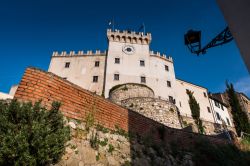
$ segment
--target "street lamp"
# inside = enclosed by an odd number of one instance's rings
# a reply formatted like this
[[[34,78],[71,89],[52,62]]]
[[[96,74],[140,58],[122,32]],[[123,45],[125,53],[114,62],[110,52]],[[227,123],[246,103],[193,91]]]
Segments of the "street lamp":
[[[184,40],[185,44],[191,52],[192,53],[199,55],[200,53],[204,54],[206,53],[208,48],[216,47],[217,46],[222,45],[229,42],[233,40],[233,37],[228,27],[226,27],[222,32],[218,34],[215,38],[202,48],[201,47],[201,31],[199,31],[189,30],[184,36]]]

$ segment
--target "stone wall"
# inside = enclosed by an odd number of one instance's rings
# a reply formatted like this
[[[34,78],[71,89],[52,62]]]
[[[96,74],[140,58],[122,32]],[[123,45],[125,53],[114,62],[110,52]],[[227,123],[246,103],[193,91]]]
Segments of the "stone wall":
[[[132,98],[126,99],[121,101],[121,105],[126,107],[127,108],[137,112],[147,117],[163,124],[172,128],[176,128],[181,129],[181,125],[179,120],[178,115],[177,109],[175,105],[167,101],[155,98],[145,97],[134,97],[136,98]]]
[[[224,130],[223,126],[220,124],[214,123],[201,119],[204,127],[205,133],[207,135],[217,135],[223,132]],[[198,129],[193,118],[185,116],[181,116],[183,125],[184,128],[190,126],[190,128],[188,129],[190,129],[194,132],[198,132]],[[235,132],[236,134],[235,129],[234,127],[227,126],[227,129],[234,132],[234,134]]]
[[[164,143],[160,144],[150,144],[149,139],[144,139],[135,135],[133,136],[128,136],[127,133],[122,133],[117,130],[110,130],[99,125],[90,127],[89,130],[86,130],[86,123],[72,119],[67,119],[66,122],[70,126],[71,132],[71,140],[66,143],[66,150],[59,163],[55,164],[55,166],[117,166],[143,165],[145,166],[156,165],[187,166],[187,165],[191,166],[194,164],[192,160],[193,154],[188,151],[180,153],[180,155],[176,155],[176,148],[172,146],[168,146]]]
[[[108,128],[113,129],[118,126],[127,132],[136,133],[139,135],[143,136],[147,135],[153,131],[159,131],[154,133],[154,141],[160,140],[160,136],[166,138],[166,143],[177,139],[179,145],[185,147],[192,145],[194,140],[201,138],[209,139],[212,143],[221,144],[230,143],[226,140],[211,136],[207,136],[178,129],[173,129],[144,116],[134,111],[129,110],[111,102],[72,83],[54,74],[33,68],[28,68],[25,72],[15,94],[14,98],[20,101],[28,101],[35,102],[41,100],[43,105],[50,108],[53,101],[58,101],[62,103],[62,105],[60,109],[65,116],[70,118],[84,120],[88,115],[93,114],[96,123],[98,123]],[[163,130],[165,131],[160,134],[159,132]]]
[[[121,104],[120,100],[121,101],[129,98],[142,97],[154,97],[154,93],[153,90],[145,85],[141,84],[129,83],[126,84],[118,85],[114,87],[110,90],[109,97],[112,101],[118,104]]]

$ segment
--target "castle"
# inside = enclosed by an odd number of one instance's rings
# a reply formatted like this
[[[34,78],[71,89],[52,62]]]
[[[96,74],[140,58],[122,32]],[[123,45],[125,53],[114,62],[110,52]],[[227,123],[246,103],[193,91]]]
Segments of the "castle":
[[[181,124],[173,126],[174,122],[169,123],[170,119],[164,117],[166,112],[173,108],[175,113],[182,117],[186,123],[192,122],[192,116],[189,104],[189,98],[186,92],[188,90],[192,91],[194,96],[199,104],[200,108],[200,118],[205,122],[206,128],[214,128],[215,124],[221,124],[224,122],[229,127],[234,127],[226,105],[212,97],[209,96],[207,88],[202,87],[176,78],[174,69],[173,58],[150,50],[150,45],[152,38],[150,33],[144,34],[140,32],[123,31],[107,29],[108,48],[107,51],[102,52],[98,50],[94,52],[90,51],[85,52],[81,51],[76,52],[72,51],[68,53],[64,51],[60,53],[54,51],[52,56],[48,71],[53,73],[83,88],[110,99],[119,104],[141,113],[153,119],[157,116],[162,115],[160,119],[154,119],[172,127],[181,128]],[[152,104],[158,102],[159,105],[151,108]]]

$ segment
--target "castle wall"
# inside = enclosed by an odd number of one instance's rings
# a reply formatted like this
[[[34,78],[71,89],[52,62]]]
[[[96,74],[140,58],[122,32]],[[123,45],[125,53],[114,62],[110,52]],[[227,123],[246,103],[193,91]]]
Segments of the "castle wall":
[[[192,145],[195,139],[204,138],[209,140],[213,143],[223,144],[228,142],[227,140],[221,139],[211,136],[207,136],[172,128],[167,127],[157,122],[138,113],[124,108],[111,102],[80,87],[51,73],[32,68],[28,68],[25,72],[19,85],[14,97],[20,101],[29,101],[34,102],[42,100],[42,104],[48,108],[50,108],[53,101],[58,101],[62,103],[62,105],[60,109],[65,116],[76,119],[83,120],[91,113],[94,115],[95,122],[111,129],[115,129],[115,125],[119,126],[123,129],[128,132],[138,133],[139,135],[144,137],[148,134],[152,134],[152,131],[156,131],[160,128],[164,128],[164,135],[168,143],[174,140],[178,140],[178,144],[183,147]],[[153,135],[157,138],[157,133]]]
[[[182,129],[181,124],[178,118],[178,115],[176,106],[170,102],[155,98],[147,97],[134,97],[136,98],[132,98],[126,99],[121,101],[121,105],[126,107],[127,108],[137,112],[147,117],[165,125],[172,128]]]
[[[152,89],[148,88],[148,87],[141,84],[137,84],[131,83],[132,84],[127,84],[117,85],[117,86],[112,88],[112,90],[110,90],[109,99],[114,102],[121,105],[121,101],[126,99],[138,97],[149,97],[153,98],[154,97],[154,93]]]
[[[214,119],[212,111],[208,112],[208,106],[210,109],[211,110],[209,101],[208,96],[207,89],[181,80],[178,80],[177,78],[176,83],[176,89],[175,89],[178,96],[177,100],[176,101],[176,105],[179,109],[180,110],[180,114],[185,116],[192,117],[192,116],[189,104],[189,98],[186,92],[186,90],[190,90],[191,91],[195,93],[193,94],[200,106],[200,118],[210,122],[215,122]],[[206,96],[204,94],[205,92]]]
[[[83,55],[75,54],[77,55],[58,54],[54,54],[51,59],[50,65],[48,71],[56,74],[80,86],[85,89],[95,92],[100,95],[102,94],[104,81],[105,60],[106,56],[105,54],[95,54]],[[93,76],[98,76],[98,82],[93,82]],[[99,66],[95,68],[95,61],[99,61]],[[67,69],[65,66],[66,63],[70,63],[69,67]]]
[[[121,93],[113,93],[113,96],[109,96],[110,90],[114,87],[121,84],[131,83],[144,84],[153,90],[155,98],[160,98],[167,101],[171,96],[174,100],[177,107],[179,108],[181,115],[192,117],[188,101],[189,99],[186,93],[186,89],[193,91],[196,99],[200,105],[200,115],[202,119],[211,122],[215,122],[213,113],[208,111],[208,107],[211,110],[207,92],[207,89],[187,82],[176,79],[174,70],[173,59],[163,54],[153,52],[149,50],[149,45],[151,41],[151,34],[149,33],[145,34],[126,31],[115,31],[107,30],[107,36],[109,44],[108,47],[108,52],[101,53],[100,51],[93,52],[89,51],[86,53],[80,51],[76,53],[72,51],[70,53],[62,52],[63,53],[54,52],[51,61],[48,71],[52,72],[87,90],[94,92],[99,95],[103,94],[107,98],[112,98],[117,103],[123,98],[130,95],[130,97],[139,97],[133,95],[134,93],[127,92]],[[126,52],[125,47],[133,48],[133,52]],[[98,82],[93,82],[93,76],[98,76]],[[114,76],[115,74],[119,74],[119,79],[115,81]],[[146,81],[145,83],[141,83],[141,77],[145,77]],[[99,61],[99,66],[95,68],[95,61]],[[119,63],[115,63],[115,58],[119,58]],[[70,64],[66,69],[65,64],[70,62]],[[144,61],[144,65],[140,65],[140,61]],[[168,85],[168,80],[171,85]],[[151,96],[143,96],[146,97],[153,97]],[[205,92],[206,98],[204,95]]]

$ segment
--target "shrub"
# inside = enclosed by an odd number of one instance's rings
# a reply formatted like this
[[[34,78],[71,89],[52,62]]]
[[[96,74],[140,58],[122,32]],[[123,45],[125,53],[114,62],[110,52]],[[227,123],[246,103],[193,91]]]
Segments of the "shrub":
[[[63,117],[59,110],[61,104],[57,102],[52,102],[52,108],[48,111],[37,102],[33,106],[31,102],[27,103],[21,103],[15,100],[14,100],[8,104],[1,102],[0,103],[0,165],[47,165],[56,163],[60,159],[63,154],[65,150],[65,144],[70,138],[70,132],[69,128],[64,125]]]
[[[229,84],[227,81],[226,83],[227,88],[226,91],[229,99],[229,103],[232,109],[231,113],[232,113],[235,126],[236,131],[239,137],[241,133],[242,132],[250,133],[250,124],[248,120],[247,114],[242,110],[240,103],[237,97],[237,95],[232,84]]]
[[[199,133],[204,133],[204,129],[202,123],[202,121],[200,119],[200,108],[199,103],[198,103],[193,95],[193,91],[192,93],[190,90],[186,90],[188,91],[186,92],[189,97],[189,105],[191,110],[192,116],[195,121],[196,124],[198,128]]]

